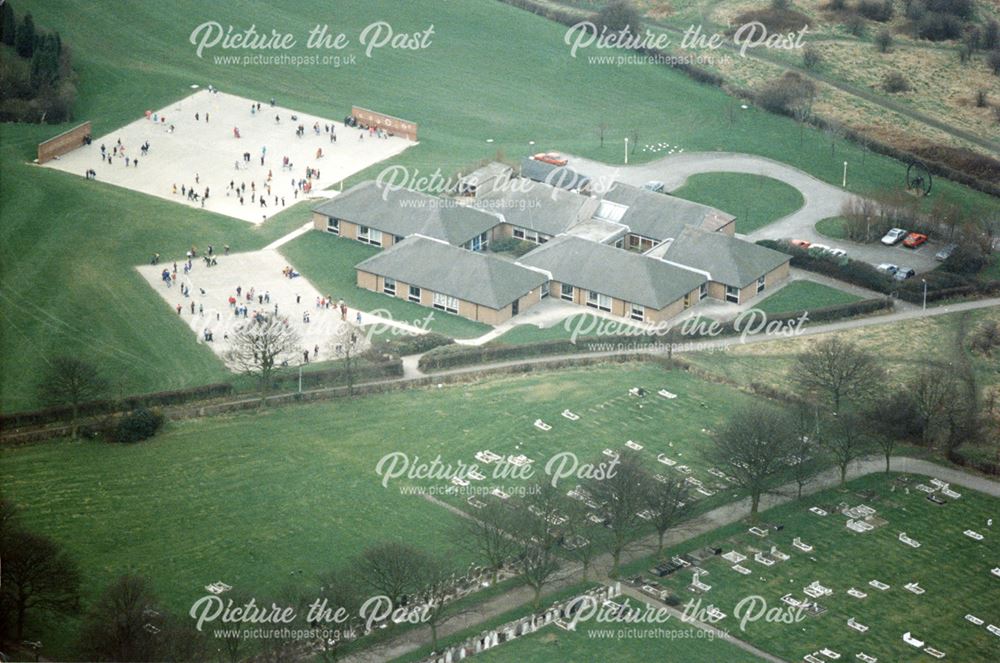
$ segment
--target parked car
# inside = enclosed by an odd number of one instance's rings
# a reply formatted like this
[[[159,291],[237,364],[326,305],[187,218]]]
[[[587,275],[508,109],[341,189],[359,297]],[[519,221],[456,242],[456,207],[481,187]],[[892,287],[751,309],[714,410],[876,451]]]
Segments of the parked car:
[[[948,259],[954,252],[958,247],[958,245],[954,243],[950,243],[940,249],[935,255],[935,259],[939,261],[944,261]]]
[[[886,245],[893,246],[906,237],[907,233],[906,229],[896,228],[892,228],[881,238],[881,242]]]
[[[803,249],[809,249],[812,244],[810,241],[801,239],[792,239],[789,243],[791,246]]]
[[[813,243],[809,248],[810,253],[817,254],[824,254],[828,253],[832,249],[828,246],[823,244],[817,243]]]
[[[653,180],[645,183],[642,188],[650,191],[659,193],[664,191],[665,187],[665,182]]]
[[[912,248],[916,248],[927,242],[928,236],[922,233],[912,232],[904,239],[903,244],[905,247]]]
[[[839,258],[847,257],[847,251],[839,248],[832,248],[827,251],[828,255]]]
[[[568,160],[559,153],[555,152],[550,152],[548,153],[541,153],[533,155],[532,159],[558,166],[567,166]]]
[[[908,267],[899,267],[894,274],[894,278],[899,281],[903,281],[914,276],[915,274],[915,269]]]
[[[896,274],[899,269],[897,265],[890,263],[881,263],[875,268],[880,272],[884,273],[891,276]]]

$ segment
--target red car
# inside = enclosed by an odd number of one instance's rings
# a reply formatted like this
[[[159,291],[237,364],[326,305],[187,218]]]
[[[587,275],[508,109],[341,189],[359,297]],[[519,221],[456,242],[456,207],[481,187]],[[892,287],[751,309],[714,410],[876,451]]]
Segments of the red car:
[[[789,242],[791,246],[803,249],[808,249],[812,244],[810,241],[801,239],[793,239]]]
[[[550,152],[548,153],[543,153],[535,154],[532,158],[535,160],[540,161],[557,166],[567,166],[568,160],[560,154],[555,152]]]
[[[921,233],[912,232],[903,240],[903,245],[909,248],[916,248],[922,245],[928,240],[928,235]]]

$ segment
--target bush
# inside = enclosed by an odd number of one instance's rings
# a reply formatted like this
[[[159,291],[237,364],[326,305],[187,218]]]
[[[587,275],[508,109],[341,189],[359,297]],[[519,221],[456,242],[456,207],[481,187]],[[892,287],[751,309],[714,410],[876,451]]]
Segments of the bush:
[[[928,11],[946,14],[967,20],[971,20],[974,16],[975,9],[973,0],[925,0],[925,5]]]
[[[979,89],[976,94],[976,106],[980,108],[984,108],[988,107],[989,103],[988,98],[988,91],[984,89]]]
[[[144,408],[139,408],[125,415],[119,419],[114,429],[113,440],[120,443],[132,443],[144,440],[154,436],[162,426],[164,422],[164,416],[157,410],[152,410]]]
[[[816,49],[811,46],[807,46],[803,51],[803,64],[808,69],[813,69],[819,65],[822,59],[820,54]]]
[[[855,14],[851,14],[845,21],[844,25],[849,34],[859,38],[863,37],[866,31],[865,21],[859,16]]]
[[[880,31],[875,37],[875,44],[880,52],[885,53],[889,51],[893,43],[893,38],[891,32],[887,29]]]
[[[830,0],[826,8],[833,11],[843,11],[846,7],[846,0]]]
[[[942,270],[953,274],[968,275],[974,275],[983,269],[989,262],[989,256],[985,255],[978,247],[973,246],[959,245],[949,258],[945,260],[942,266]]]
[[[917,24],[917,36],[931,41],[939,41],[959,38],[962,33],[963,24],[961,20],[950,14],[928,12]]]
[[[496,252],[511,253],[518,257],[523,255],[537,247],[534,243],[510,237],[492,241],[489,246],[491,251]]]
[[[897,71],[887,75],[883,81],[883,87],[887,93],[898,93],[910,91],[911,87],[908,81],[904,75]]]
[[[1000,48],[1000,23],[995,20],[991,20],[986,26],[981,39],[981,47],[986,50],[992,50]]]
[[[438,333],[431,332],[423,335],[407,335],[374,340],[370,352],[374,355],[379,356],[387,354],[402,356],[425,353],[435,348],[454,343],[454,339]]]
[[[815,94],[815,84],[793,72],[786,72],[782,77],[765,83],[756,95],[757,103],[765,109],[778,114],[790,115],[794,107]]]
[[[1000,50],[993,50],[987,57],[987,63],[994,75],[1000,75]]]
[[[894,10],[891,0],[860,0],[857,7],[858,12],[864,17],[877,22],[888,22],[893,18]]]

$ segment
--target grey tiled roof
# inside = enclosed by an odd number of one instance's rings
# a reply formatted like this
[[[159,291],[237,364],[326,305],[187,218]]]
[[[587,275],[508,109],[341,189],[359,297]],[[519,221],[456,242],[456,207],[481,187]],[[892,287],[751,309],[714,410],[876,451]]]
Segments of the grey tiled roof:
[[[658,310],[676,301],[706,282],[704,275],[643,255],[564,234],[544,244],[521,258],[523,264],[551,271],[553,280]]]
[[[512,182],[507,186],[480,195],[474,205],[486,211],[495,212],[503,216],[507,223],[552,236],[560,234],[579,221],[581,216],[589,217],[589,207],[593,207],[597,201],[593,198],[540,183],[521,179]]]
[[[713,281],[741,288],[754,282],[759,278],[791,259],[790,255],[718,232],[711,232],[694,228],[686,228],[672,243],[665,253],[664,258],[674,262],[709,272]]]
[[[456,245],[461,245],[500,223],[500,219],[495,215],[482,210],[460,205],[451,200],[436,197],[407,189],[388,188],[381,186],[373,179],[359,184],[313,208],[314,212],[370,227],[392,235],[406,237],[413,234],[419,234],[443,240]]]
[[[533,159],[529,157],[524,157],[521,162],[521,168],[520,173],[522,177],[567,190],[579,189],[590,183],[589,178],[566,166],[558,166]]]
[[[627,206],[627,210],[619,222],[628,226],[633,233],[659,241],[677,237],[686,226],[693,226],[709,230],[717,230],[736,218],[717,209],[665,194],[651,191],[616,181],[603,197],[604,200]]]
[[[494,309],[501,309],[549,280],[546,274],[487,254],[475,252],[416,234],[356,265],[356,269],[392,278],[405,283]]]

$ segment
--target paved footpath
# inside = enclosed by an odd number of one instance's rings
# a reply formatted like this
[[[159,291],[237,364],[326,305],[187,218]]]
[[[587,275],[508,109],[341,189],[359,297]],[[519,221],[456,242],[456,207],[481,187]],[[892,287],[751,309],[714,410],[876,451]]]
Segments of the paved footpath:
[[[1000,482],[992,480],[929,461],[894,455],[890,460],[891,471],[931,476],[964,488],[1000,498]],[[458,615],[438,628],[439,637],[443,638],[476,626],[514,609],[528,609],[533,599],[532,589],[521,586],[487,601],[476,610]],[[750,499],[746,498],[716,508],[669,532],[664,543],[668,547],[746,518],[750,512]],[[429,642],[429,630],[417,628],[381,645],[345,658],[350,663],[374,663],[394,659],[426,646]],[[584,580],[582,565],[566,563],[543,593],[543,598]],[[857,461],[848,468],[847,480],[885,471],[885,456],[872,456]],[[798,489],[794,483],[789,483],[762,497],[760,505],[761,512],[795,500]],[[805,496],[839,485],[839,469],[831,468],[817,475],[801,492]],[[621,556],[623,565],[655,553],[657,546],[656,536],[650,536],[635,543]],[[595,559],[591,566],[589,578],[594,582],[609,582],[608,573],[611,567],[611,556],[606,554]],[[730,636],[727,641],[768,661],[782,660]],[[708,624],[693,623],[698,628],[712,628]]]

